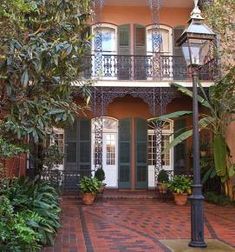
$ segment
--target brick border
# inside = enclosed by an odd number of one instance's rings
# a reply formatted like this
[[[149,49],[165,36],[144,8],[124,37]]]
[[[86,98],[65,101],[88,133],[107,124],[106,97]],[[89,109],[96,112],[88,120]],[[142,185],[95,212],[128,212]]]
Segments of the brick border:
[[[83,235],[84,238],[87,251],[88,252],[94,252],[94,250],[90,236],[87,226],[86,221],[82,208],[82,206],[79,206],[79,211],[81,223]]]

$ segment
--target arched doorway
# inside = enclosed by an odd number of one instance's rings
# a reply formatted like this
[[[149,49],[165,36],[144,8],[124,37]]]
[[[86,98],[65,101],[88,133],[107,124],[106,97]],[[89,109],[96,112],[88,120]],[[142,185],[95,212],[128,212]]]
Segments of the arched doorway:
[[[105,179],[104,183],[106,183],[107,187],[117,188],[118,186],[118,120],[114,118],[105,116],[103,116],[100,118],[102,122],[102,167],[105,173]],[[95,157],[96,153],[95,138],[95,123],[97,123],[97,121],[94,117],[92,120],[92,161],[91,159],[93,171],[95,168]]]

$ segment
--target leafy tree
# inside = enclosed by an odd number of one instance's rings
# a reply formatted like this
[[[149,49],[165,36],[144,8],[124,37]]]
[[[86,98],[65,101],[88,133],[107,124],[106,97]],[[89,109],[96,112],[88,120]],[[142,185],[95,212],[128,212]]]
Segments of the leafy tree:
[[[218,34],[219,44],[219,53],[221,58],[221,62],[222,72],[227,73],[234,65],[234,53],[235,35],[235,31],[234,27],[235,19],[234,15],[235,11],[235,0],[215,0],[213,1],[209,1],[209,3],[204,4],[203,12],[205,19],[209,26],[213,28],[214,31]]]
[[[87,21],[90,16],[90,0],[52,0],[48,1],[40,0],[2,0],[0,7],[0,21],[1,25],[0,38],[0,117],[2,120],[0,123],[0,137],[9,141],[17,144],[27,137],[36,143],[41,142],[47,135],[51,133],[53,125],[62,127],[66,122],[72,122],[75,115],[78,117],[83,107],[75,103],[73,99],[73,93],[75,88],[87,102],[89,95],[89,89],[84,88],[81,76],[83,56],[89,44],[89,38]],[[74,87],[76,81],[80,87]],[[88,106],[85,102],[83,106]]]

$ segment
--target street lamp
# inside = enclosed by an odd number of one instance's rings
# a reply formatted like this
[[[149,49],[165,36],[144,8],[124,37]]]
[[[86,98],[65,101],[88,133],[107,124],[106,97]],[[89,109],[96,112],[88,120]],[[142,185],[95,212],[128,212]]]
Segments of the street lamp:
[[[201,12],[198,6],[198,0],[193,1],[195,5],[191,15],[191,17],[188,23],[189,24],[180,37],[177,41],[178,45],[182,47],[183,54],[186,61],[188,67],[190,67],[192,71],[193,91],[193,176],[192,195],[190,196],[191,204],[191,240],[188,246],[195,247],[200,247],[202,248],[207,246],[204,240],[204,223],[203,202],[204,198],[202,194],[202,188],[200,174],[200,166],[199,143],[198,111],[197,89],[199,78],[198,68],[204,64],[205,58],[209,51],[211,42],[215,40],[215,33],[207,26],[202,22],[203,19],[201,15]]]

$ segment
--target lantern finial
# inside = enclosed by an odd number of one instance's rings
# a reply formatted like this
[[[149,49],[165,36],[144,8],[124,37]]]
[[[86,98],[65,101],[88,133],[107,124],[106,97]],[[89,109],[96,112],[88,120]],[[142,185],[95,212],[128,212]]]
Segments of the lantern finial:
[[[198,6],[198,4],[199,0],[194,0],[194,8],[191,13],[191,19],[203,20],[202,16],[201,15],[201,11]]]

